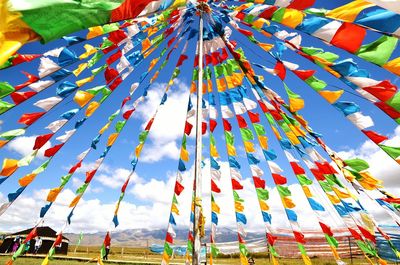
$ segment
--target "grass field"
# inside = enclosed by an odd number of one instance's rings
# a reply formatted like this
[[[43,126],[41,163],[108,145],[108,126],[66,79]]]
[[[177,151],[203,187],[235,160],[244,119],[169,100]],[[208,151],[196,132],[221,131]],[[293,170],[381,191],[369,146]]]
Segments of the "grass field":
[[[110,256],[110,262],[105,262],[105,264],[147,264],[151,265],[156,264],[160,264],[160,258],[154,258],[146,260],[140,258],[134,257],[129,258],[124,256],[122,260],[120,256]],[[92,264],[96,264],[96,261],[89,263],[88,260],[83,260],[79,261],[74,259],[74,257],[70,256],[64,256],[59,258],[54,259],[50,264],[59,265],[73,265]],[[40,265],[44,257],[22,257],[13,263],[15,265]],[[214,260],[214,264],[222,264],[226,265],[239,264],[239,260],[234,258],[231,259],[227,258],[220,259]],[[315,265],[333,265],[337,264],[332,260],[328,260],[323,258],[313,258],[311,262]],[[302,259],[279,259],[279,264],[284,265],[288,265],[303,264]],[[360,265],[365,265],[369,264],[365,260],[361,259],[353,259],[353,263],[349,260],[344,260],[347,264]],[[272,265],[268,259],[262,258],[255,259],[256,265]],[[0,256],[0,264],[4,264],[11,257]],[[184,264],[184,259],[176,259],[170,263],[172,264]]]
[[[152,253],[146,248],[136,248],[116,247],[116,246],[112,248],[109,257],[110,262],[105,262],[105,264],[154,264],[160,264],[161,260],[161,255]],[[88,247],[80,246],[75,253],[75,246],[70,246],[68,255],[56,256],[55,259],[49,264],[60,265],[71,265],[96,264],[96,260],[89,263],[90,259],[96,258],[99,254],[99,247]],[[31,257],[23,256],[13,263],[13,265],[41,265],[44,256],[39,256]],[[214,264],[228,265],[239,265],[239,260],[236,254],[232,256],[222,256],[215,260],[214,259]],[[313,265],[335,265],[336,263],[332,258],[326,257],[328,258],[312,258]],[[273,265],[265,255],[255,254],[254,257],[256,265]],[[290,265],[303,264],[301,259],[295,259],[283,258],[278,260],[280,265]],[[365,265],[369,264],[365,259],[359,258],[353,258],[353,260],[345,259],[343,261],[350,265]],[[176,264],[184,264],[184,259],[181,257],[177,257],[171,261],[171,265]],[[0,264],[3,264],[10,259],[10,256],[0,256]]]

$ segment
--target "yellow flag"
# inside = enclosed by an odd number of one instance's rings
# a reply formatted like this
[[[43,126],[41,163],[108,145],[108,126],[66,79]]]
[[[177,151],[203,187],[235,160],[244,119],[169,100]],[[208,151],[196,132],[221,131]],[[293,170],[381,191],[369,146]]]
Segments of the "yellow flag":
[[[282,201],[283,200],[284,207],[287,209],[291,209],[295,207],[296,206],[294,202],[290,199],[292,198],[287,197],[283,197]]]
[[[304,260],[305,265],[312,265],[311,259],[306,255],[302,254],[303,262]]]
[[[238,212],[243,212],[244,208],[244,207],[239,201],[235,201],[235,211]]]
[[[333,195],[327,193],[327,196],[330,201],[334,204],[336,204],[340,202],[340,200],[337,196]]]
[[[20,178],[18,182],[19,182],[20,186],[25,187],[29,185],[34,179],[36,176],[36,174],[28,174],[24,176],[25,177]]]
[[[235,87],[235,85],[232,80],[232,77],[230,76],[225,76],[226,82],[229,89],[231,89]]]
[[[220,213],[220,207],[214,202],[212,202],[212,211],[218,214]]]
[[[301,144],[300,143],[300,142],[296,135],[295,136],[294,132],[290,131],[285,133],[288,138],[293,145]]]
[[[303,12],[296,9],[294,9],[286,8],[281,22],[280,23],[291,28],[295,28],[300,24],[301,24],[305,15]]]
[[[268,149],[268,140],[267,136],[258,136],[259,141],[262,148],[266,150]]]
[[[220,79],[216,79],[217,86],[218,92],[224,92],[227,88],[224,78],[218,78]]]
[[[304,100],[300,98],[289,98],[290,111],[293,112],[295,112],[304,108]]]
[[[400,76],[400,57],[398,57],[394,59],[390,61],[389,61],[383,65],[383,69],[384,68],[387,70]]]
[[[120,133],[114,133],[110,135],[109,135],[108,139],[107,144],[108,147],[112,145],[113,145],[117,138],[119,134]]]
[[[41,265],[48,265],[49,264],[49,260],[47,255],[43,261],[42,261]]]
[[[92,82],[94,79],[94,75],[91,76],[80,80],[79,80],[75,82],[78,87],[80,87],[87,83]]]
[[[352,22],[356,19],[360,12],[369,7],[376,5],[369,2],[362,0],[355,0],[345,5],[341,6],[326,13],[326,17],[330,17],[330,18],[342,20],[348,22]]]
[[[142,43],[142,53],[143,53],[148,50],[151,46],[151,43],[149,39],[147,37]]]
[[[264,43],[259,43],[258,45],[265,51],[267,52],[271,50],[274,46],[275,45]]]
[[[240,259],[241,265],[248,265],[249,264],[248,261],[247,257],[242,254],[240,254]]]
[[[74,97],[74,101],[81,107],[85,106],[92,98],[93,100],[94,95],[85,91],[79,90],[78,90],[75,95]]]
[[[244,146],[247,153],[250,153],[255,152],[254,145],[253,143],[248,141],[244,141]]]
[[[102,129],[100,129],[99,134],[103,134],[105,130],[107,130],[109,127],[111,123],[112,122],[108,122],[107,124],[102,127]]]
[[[262,200],[259,200],[260,207],[262,211],[269,211],[270,208],[269,207],[267,203]]]
[[[86,110],[85,115],[88,117],[90,117],[97,109],[100,105],[100,103],[96,101],[94,101],[90,103]]]
[[[313,197],[311,192],[308,186],[302,186],[302,188],[306,197],[310,198]]]
[[[60,192],[62,188],[58,187],[56,188],[54,188],[50,190],[47,196],[47,201],[50,202],[54,202]]]
[[[85,44],[84,47],[86,52],[80,55],[79,58],[80,59],[82,60],[86,58],[95,53],[96,53],[97,49],[91,45],[89,44]]]
[[[18,168],[18,160],[5,158],[3,161],[3,164],[2,169],[0,173],[1,176],[7,176],[7,177],[13,174]]]
[[[228,154],[230,156],[236,156],[237,154],[236,155],[236,150],[234,146],[227,144]]]
[[[94,26],[96,27],[91,27],[88,29],[89,31],[86,37],[86,39],[90,39],[98,36],[103,35],[104,32],[102,27],[100,26]]]
[[[334,187],[332,187],[333,190],[338,197],[342,199],[351,198],[350,194],[344,191],[342,191]]]
[[[70,204],[69,207],[71,208],[77,205],[81,197],[81,195],[77,195],[79,196],[76,196]]]
[[[88,64],[87,63],[83,63],[79,65],[78,68],[73,71],[73,74],[76,76],[78,76],[81,72],[85,70]]]
[[[343,94],[344,90],[332,91],[326,90],[321,91],[317,92],[325,99],[330,103],[332,104],[336,102],[341,96]]]
[[[139,157],[143,147],[143,144],[140,144],[136,147],[135,152],[136,157]]]
[[[177,204],[173,203],[171,208],[171,212],[175,213],[175,214],[179,215],[179,210],[176,205]]]
[[[184,161],[188,162],[189,160],[189,154],[187,150],[183,148],[181,148],[180,158]]]
[[[210,148],[210,155],[214,158],[220,157],[219,156],[219,154],[215,146],[213,145],[211,145]]]

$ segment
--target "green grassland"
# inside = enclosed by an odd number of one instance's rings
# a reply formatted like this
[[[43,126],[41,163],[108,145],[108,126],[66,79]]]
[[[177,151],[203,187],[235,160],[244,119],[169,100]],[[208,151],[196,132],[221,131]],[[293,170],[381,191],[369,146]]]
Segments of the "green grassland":
[[[109,262],[103,262],[107,264],[160,264],[162,255],[151,253],[147,248],[118,247],[114,246],[111,251],[109,257]],[[96,264],[95,258],[99,256],[99,247],[90,246],[90,247],[81,246],[75,250],[75,246],[70,246],[68,255],[56,255],[55,259],[49,263],[51,264],[58,265],[69,265]],[[40,265],[44,257],[43,255],[32,256],[31,254],[27,256],[22,256],[12,264],[15,265]],[[213,261],[214,264],[229,265],[239,265],[239,260],[237,255],[222,255]],[[332,258],[326,257],[328,258],[312,258],[313,265],[335,265],[336,263]],[[269,259],[266,255],[255,254],[254,257],[256,265],[272,265]],[[279,259],[279,265],[290,265],[303,264],[302,259],[296,259],[283,258]],[[365,265],[370,264],[364,259],[359,257],[352,260],[348,259],[343,260],[350,265]],[[176,264],[184,264],[184,261],[183,257],[178,257],[171,260],[171,265]],[[6,261],[10,259],[10,256],[0,256],[0,264],[5,264]]]

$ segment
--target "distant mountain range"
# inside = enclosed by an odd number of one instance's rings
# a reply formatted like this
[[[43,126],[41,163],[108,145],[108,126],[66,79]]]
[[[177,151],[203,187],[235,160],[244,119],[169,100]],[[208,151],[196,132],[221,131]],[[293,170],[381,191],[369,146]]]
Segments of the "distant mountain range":
[[[120,246],[144,246],[154,244],[163,244],[164,242],[166,230],[162,229],[131,229],[114,232],[111,234],[113,245]],[[85,234],[81,243],[81,245],[90,246],[98,246],[102,244],[104,239],[105,233],[93,233],[91,234]],[[217,235],[219,242],[228,242],[237,241],[237,232],[227,228],[218,228]],[[188,229],[175,229],[176,237],[175,242],[178,244],[186,244],[188,236]],[[72,245],[76,244],[80,234],[67,233],[63,235],[70,240],[70,244]],[[253,239],[263,237],[263,233],[250,233],[247,234],[246,239]],[[208,230],[205,234],[209,234]]]

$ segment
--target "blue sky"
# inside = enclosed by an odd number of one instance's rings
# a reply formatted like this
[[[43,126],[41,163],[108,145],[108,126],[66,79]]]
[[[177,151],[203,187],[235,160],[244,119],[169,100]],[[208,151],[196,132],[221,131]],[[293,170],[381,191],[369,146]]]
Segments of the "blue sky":
[[[132,191],[127,194],[125,201],[140,207],[149,207],[154,210],[157,200],[170,202],[172,190],[166,190],[160,194],[151,194],[151,183],[162,190],[176,170],[178,156],[174,156],[180,146],[188,95],[187,89],[190,83],[195,42],[193,38],[186,53],[190,56],[181,72],[178,86],[174,86],[172,93],[166,104],[173,104],[160,112],[158,127],[149,135],[149,139],[144,148],[145,159],[138,164],[136,171],[138,176],[131,185]],[[113,205],[119,196],[119,190],[126,173],[129,169],[133,150],[138,143],[138,135],[150,114],[153,113],[160,97],[160,92],[168,81],[183,45],[183,41],[178,50],[174,53],[155,85],[150,89],[149,100],[144,104],[145,108],[139,109],[130,120],[105,160],[104,165],[90,186],[91,190],[85,194],[85,201],[97,201],[101,204]],[[79,130],[54,158],[47,170],[34,181],[24,193],[25,199],[30,197],[38,201],[38,191],[58,186],[60,177],[67,173],[68,168],[76,161],[75,157],[90,146],[90,142],[109,117],[118,107],[129,91],[130,84],[137,82],[143,69],[147,69],[148,63],[159,54],[156,50],[153,55],[143,62],[140,68],[134,71],[124,82]],[[307,105],[301,112],[314,130],[322,134],[327,144],[337,151],[347,151],[359,149],[367,140],[365,136],[314,91],[292,74],[288,74],[286,81],[289,87],[304,98]],[[329,46],[316,39],[303,34],[302,46],[316,46],[340,55],[340,59],[353,58],[363,68],[368,69],[376,80],[390,79],[394,84],[399,84],[398,78],[385,70],[334,47]],[[396,128],[396,123],[367,101],[346,91],[341,100],[353,101],[360,105],[364,114],[372,116],[380,133],[392,136]],[[0,131],[22,127],[17,123],[19,115],[40,110],[31,106],[36,100],[54,96],[56,84],[0,117],[3,122]],[[65,111],[77,107],[70,97],[29,128],[25,136],[32,136],[49,133],[44,127]],[[332,85],[353,92],[341,82],[291,51],[286,51],[285,59],[300,65],[302,69],[316,69],[318,77],[329,83],[328,89],[335,89]],[[249,60],[272,67],[272,58],[239,34],[235,33],[231,36],[242,46]],[[35,74],[39,61],[0,71],[1,81],[8,81],[14,85],[24,82],[24,76],[19,71],[23,70]],[[30,167],[22,168],[0,187],[0,192],[4,195],[18,188],[18,179],[38,166],[44,160],[38,159]],[[41,53],[66,44],[62,39],[44,45],[37,43],[28,44],[21,49],[21,53]],[[268,128],[267,133],[270,137],[270,145],[280,157],[277,161],[285,171],[291,184],[295,181],[277,143]],[[265,84],[287,99],[282,84],[279,79],[256,69],[257,73],[265,75]],[[1,161],[4,157],[21,158],[22,146],[13,148],[7,147],[2,149],[0,153]],[[86,162],[94,162],[103,150],[106,137],[114,129],[110,129],[100,143],[97,151],[91,153],[87,158]],[[315,6],[329,9],[350,1],[327,1],[317,0]],[[219,150],[223,161],[227,157],[220,128],[216,132]],[[73,191],[84,178],[84,173],[77,173],[67,187]],[[40,213],[33,208],[26,212],[30,220],[20,224],[26,225],[33,224]],[[84,90],[104,83],[104,77],[100,74],[95,81],[84,86]],[[240,161],[243,166],[242,175],[246,177],[250,176],[242,151]],[[61,211],[52,213],[57,220],[65,220],[65,213]],[[78,55],[84,51],[81,44],[71,47]],[[377,34],[368,32],[368,40],[376,39]],[[133,96],[134,100],[143,92],[140,87]],[[241,141],[238,136],[235,143],[240,152]],[[189,149],[193,152],[193,138],[188,141]],[[101,38],[87,42],[96,46]],[[111,222],[112,210],[111,205],[107,214]],[[71,130],[76,118],[64,130]],[[205,144],[204,157],[208,156],[208,145]],[[261,37],[260,41],[272,43],[269,39]],[[85,77],[90,74],[87,69],[80,77]],[[272,179],[266,174],[267,183],[272,183]],[[18,212],[17,207],[12,206],[9,210]],[[161,125],[167,126],[164,131],[159,129]],[[205,137],[203,141],[207,144],[209,139]],[[197,20],[191,25],[197,27]],[[79,113],[78,118],[82,118],[83,113]],[[400,56],[398,49],[395,55]],[[64,80],[75,80],[69,77]],[[149,101],[153,98],[157,103]],[[104,64],[104,59],[98,65]],[[264,118],[263,123],[268,127]],[[148,82],[149,76],[144,83]],[[264,162],[261,167],[265,168]]]

